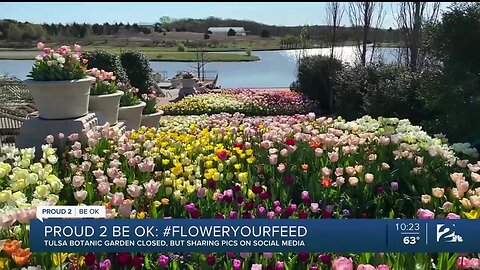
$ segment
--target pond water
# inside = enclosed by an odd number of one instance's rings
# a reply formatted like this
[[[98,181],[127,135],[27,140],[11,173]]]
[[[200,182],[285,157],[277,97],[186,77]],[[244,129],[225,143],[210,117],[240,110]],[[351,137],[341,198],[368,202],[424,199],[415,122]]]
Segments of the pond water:
[[[255,51],[251,54],[258,56],[261,60],[253,62],[213,62],[205,65],[205,71],[217,73],[219,77],[218,82],[222,87],[289,87],[292,82],[296,79],[296,64],[300,50],[280,50],[276,51]],[[31,69],[34,60],[0,60],[0,74],[7,74],[24,80]],[[166,71],[168,79],[173,76],[179,71],[186,70],[193,70],[196,63],[180,62],[151,62],[151,67],[156,71]],[[345,62],[352,63],[355,59],[355,52],[356,48],[352,46],[336,47],[336,55]],[[396,60],[397,48],[377,48],[378,55],[386,62],[393,62]],[[314,55],[318,54],[329,55],[329,48],[311,49],[305,50],[305,55]]]

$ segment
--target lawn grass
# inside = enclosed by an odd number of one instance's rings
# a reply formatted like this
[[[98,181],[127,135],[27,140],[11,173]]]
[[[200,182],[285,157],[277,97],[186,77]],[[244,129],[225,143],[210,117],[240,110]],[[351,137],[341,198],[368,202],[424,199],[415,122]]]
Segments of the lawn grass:
[[[103,50],[118,54],[119,54],[123,51],[130,50],[136,50],[144,52],[151,61],[167,61],[190,62],[197,62],[197,56],[195,51],[180,52],[171,50],[169,51],[164,51],[164,48],[152,47],[131,47],[127,48],[103,46],[85,46],[82,51]],[[245,53],[223,53],[207,52],[204,56],[205,60],[213,62],[231,62],[254,61],[260,60],[257,56],[251,55],[249,56]],[[16,54],[14,53],[16,52],[0,54],[0,59],[7,60],[32,60],[38,53],[38,51],[32,49],[31,54],[27,54],[25,50],[17,50],[22,53]]]

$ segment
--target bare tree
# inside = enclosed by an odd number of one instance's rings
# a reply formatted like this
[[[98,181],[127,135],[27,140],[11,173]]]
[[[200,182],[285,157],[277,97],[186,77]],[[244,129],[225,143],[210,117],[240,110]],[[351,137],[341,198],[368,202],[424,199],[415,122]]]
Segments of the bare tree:
[[[332,27],[331,28],[329,41],[330,53],[330,58],[334,58],[334,52],[336,44],[336,37],[337,31],[341,23],[343,17],[344,11],[343,6],[342,8],[341,2],[328,2],[326,7],[327,15],[327,25]]]
[[[356,43],[360,60],[360,62],[364,67],[367,63],[367,49],[368,39],[372,26],[381,26],[384,17],[383,8],[383,4],[380,2],[350,2],[348,6],[348,13],[350,22],[355,31],[357,32],[356,37]]]
[[[383,7],[383,3],[379,1],[377,8],[376,14],[376,18],[373,25],[374,29],[373,34],[373,41],[371,53],[370,58],[370,62],[373,62],[375,51],[377,44],[378,33],[380,30],[383,24],[386,13]]]
[[[395,16],[397,27],[401,30],[403,46],[401,57],[401,63],[407,65],[412,71],[416,71],[424,65],[425,55],[421,52],[422,36],[422,28],[425,21],[434,21],[438,19],[440,6],[440,2],[400,2],[398,5],[398,9]]]

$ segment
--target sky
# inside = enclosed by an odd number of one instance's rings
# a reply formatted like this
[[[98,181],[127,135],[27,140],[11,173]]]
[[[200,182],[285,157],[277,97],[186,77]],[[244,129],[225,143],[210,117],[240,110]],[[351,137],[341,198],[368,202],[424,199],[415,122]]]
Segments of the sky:
[[[13,19],[18,21],[36,23],[101,23],[105,22],[112,23],[153,23],[158,22],[160,17],[167,16],[174,18],[205,18],[211,16],[236,19],[246,19],[272,25],[287,26],[326,24],[326,2],[279,2],[275,3],[259,2],[166,2],[159,3],[149,2],[116,3],[102,2],[89,3],[85,2],[51,2],[47,3],[31,2],[0,2],[0,19]],[[384,22],[383,28],[395,27],[392,9],[399,2],[384,2],[384,7],[387,12]],[[348,20],[345,13],[343,24],[349,26]],[[451,2],[444,2],[441,7],[445,9]]]

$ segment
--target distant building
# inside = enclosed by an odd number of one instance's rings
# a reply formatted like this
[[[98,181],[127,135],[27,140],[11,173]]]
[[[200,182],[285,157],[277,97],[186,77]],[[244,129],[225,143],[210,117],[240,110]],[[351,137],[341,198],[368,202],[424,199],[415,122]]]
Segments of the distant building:
[[[209,27],[207,31],[212,33],[212,35],[227,35],[230,29],[233,29],[235,32],[237,36],[243,36],[247,34],[244,28],[245,27]]]

